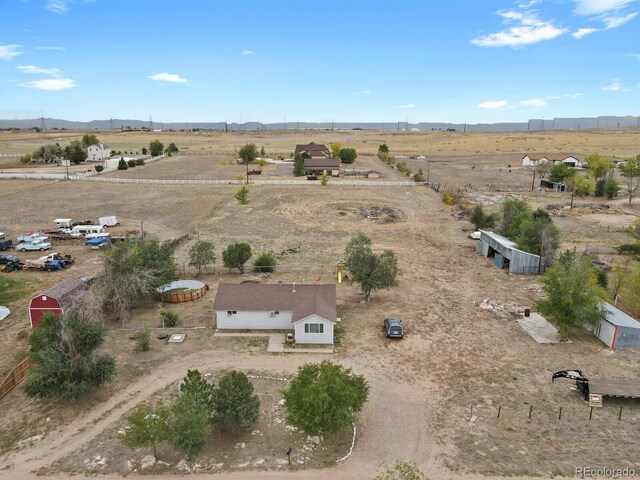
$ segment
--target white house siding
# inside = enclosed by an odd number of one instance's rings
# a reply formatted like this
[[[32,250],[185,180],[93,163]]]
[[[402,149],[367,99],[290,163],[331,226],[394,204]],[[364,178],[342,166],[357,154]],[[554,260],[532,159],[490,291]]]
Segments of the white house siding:
[[[296,344],[328,344],[333,345],[334,341],[334,324],[330,321],[316,315],[312,315],[300,320],[295,323],[295,340]],[[324,325],[323,329],[323,333],[305,333],[305,324],[314,324],[312,323]]]
[[[87,161],[98,161],[109,158],[111,155],[111,150],[101,143],[96,145],[92,145],[87,148],[87,156],[88,154]]]
[[[278,315],[270,316],[270,311],[239,311],[235,314],[227,315],[227,311],[216,311],[217,329],[260,329],[267,330],[274,329],[289,330],[293,329],[292,321],[292,311],[280,311]]]

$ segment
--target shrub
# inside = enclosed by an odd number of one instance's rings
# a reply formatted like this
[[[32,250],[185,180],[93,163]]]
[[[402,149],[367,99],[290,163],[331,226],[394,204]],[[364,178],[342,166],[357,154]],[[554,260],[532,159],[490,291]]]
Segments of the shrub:
[[[179,316],[177,312],[171,309],[164,308],[160,310],[160,317],[162,321],[164,327],[174,327],[178,325]]]
[[[261,272],[274,272],[276,267],[276,258],[274,254],[270,252],[264,252],[255,260],[253,264],[256,271]]]
[[[119,161],[117,169],[120,170],[126,170],[128,169],[128,165],[126,161],[121,157],[120,161]]]
[[[598,285],[606,289],[608,285],[608,275],[606,270],[599,268],[596,271],[596,277]]]
[[[482,206],[479,205],[475,206],[471,215],[470,220],[473,223],[476,230],[492,228],[496,227],[495,226],[495,221],[496,217],[495,214],[486,214],[484,211]]]
[[[139,158],[135,160],[135,164],[138,166],[146,165],[145,164],[145,160],[140,158]]]
[[[143,147],[141,151],[143,155],[147,155],[147,148],[145,147]]]
[[[105,168],[101,165],[95,165],[94,167],[95,171],[99,173],[103,171],[104,169]]]
[[[202,451],[210,434],[209,415],[205,407],[199,404],[192,395],[182,394],[172,406],[168,432],[168,439],[173,448],[190,459]]]
[[[261,158],[258,162],[257,162],[260,167],[262,167],[266,164],[265,160]]]
[[[411,170],[406,164],[403,160],[402,162],[398,163],[397,166],[398,171],[405,174],[407,176],[411,174]]]
[[[328,184],[329,178],[326,172],[323,172],[320,178],[320,182],[322,186],[326,186]]]
[[[146,327],[136,335],[136,342],[138,346],[143,351],[148,351],[150,348],[150,331],[148,327]]]
[[[236,371],[231,371],[224,375],[218,382],[218,387],[214,390],[213,399],[213,404],[215,412],[214,418],[215,422],[220,423],[225,429],[237,432],[250,429],[258,421],[260,413],[260,401],[258,397],[254,392],[254,388],[252,384],[244,373]]]
[[[240,204],[244,205],[249,203],[249,191],[247,187],[243,185],[240,189],[236,192],[235,197],[239,202]]]
[[[462,193],[458,190],[456,190],[451,187],[447,187],[444,191],[442,195],[442,200],[444,204],[451,205],[459,204],[462,200]]]
[[[422,169],[420,169],[413,177],[415,182],[425,182],[425,178]]]
[[[596,181],[594,192],[594,196],[599,197],[601,197],[605,195],[605,190],[606,180],[604,179],[600,179]]]
[[[620,187],[617,181],[613,179],[611,179],[606,181],[604,188],[604,192],[607,199],[611,199],[616,196],[617,196],[620,189]]]
[[[127,161],[127,164],[129,168],[132,168],[136,166],[136,161],[133,159],[131,159]]]
[[[342,163],[349,164],[353,164],[355,161],[357,157],[357,153],[355,149],[353,148],[342,148],[339,153],[340,159]]]
[[[19,162],[22,164],[26,164],[31,162],[32,161],[32,157],[31,153],[27,153],[22,155],[19,157]]]
[[[637,244],[624,244],[617,247],[617,250],[619,254],[625,254],[640,255],[640,243],[635,243]]]

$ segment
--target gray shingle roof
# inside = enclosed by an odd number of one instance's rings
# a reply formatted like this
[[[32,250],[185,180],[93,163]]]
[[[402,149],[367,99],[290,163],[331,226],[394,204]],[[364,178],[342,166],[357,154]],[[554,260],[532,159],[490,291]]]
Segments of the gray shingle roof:
[[[84,294],[88,288],[88,284],[80,278],[71,278],[56,285],[42,293],[41,296],[45,296],[53,298],[57,300],[63,308],[70,306],[73,301]]]
[[[217,311],[235,310],[240,311],[254,310],[259,311],[293,311],[292,323],[314,314],[332,322],[337,323],[336,306],[336,284],[295,285],[289,284],[227,284],[223,283],[218,286],[213,308]]]

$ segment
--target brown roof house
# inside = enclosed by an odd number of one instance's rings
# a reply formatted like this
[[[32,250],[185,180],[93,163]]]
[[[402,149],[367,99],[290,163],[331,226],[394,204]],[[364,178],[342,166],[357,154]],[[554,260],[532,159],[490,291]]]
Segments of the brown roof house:
[[[307,344],[334,344],[334,326],[339,320],[336,314],[336,284],[317,284],[307,285],[285,284],[256,284],[252,283],[236,284],[227,284],[223,283],[218,286],[213,308],[216,313],[217,328],[221,330],[229,329],[250,330],[294,330],[296,343]]]
[[[297,155],[302,153],[306,153],[312,158],[328,158],[331,156],[328,148],[323,144],[317,144],[313,142],[306,145],[296,145],[294,154]]]
[[[308,158],[304,160],[304,168],[306,174],[321,174],[325,172],[329,175],[335,177],[339,176],[340,172],[340,160],[331,158]]]

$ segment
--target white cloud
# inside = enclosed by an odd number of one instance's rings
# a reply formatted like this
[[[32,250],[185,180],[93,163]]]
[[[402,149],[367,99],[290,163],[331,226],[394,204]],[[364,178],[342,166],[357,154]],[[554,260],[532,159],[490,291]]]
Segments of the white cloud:
[[[40,46],[36,47],[36,50],[51,51],[64,51],[65,49],[64,47],[56,46]]]
[[[634,57],[639,60],[640,60],[640,53],[632,53],[634,54],[630,54]]]
[[[603,18],[602,20],[605,25],[607,29],[611,29],[616,28],[623,25],[627,23],[637,16],[639,13],[631,13],[621,16],[611,16]]]
[[[610,12],[619,11],[636,0],[574,0],[575,6],[574,13],[581,15],[596,15]]]
[[[478,105],[479,108],[488,109],[499,109],[507,107],[507,102],[504,100],[499,100],[497,101],[485,101]]]
[[[356,92],[356,95],[370,95],[374,92],[371,90],[364,90]]]
[[[7,45],[0,45],[0,60],[9,60],[13,58],[22,54],[21,50],[20,52],[21,45],[13,44]]]
[[[618,82],[611,82],[613,83],[603,86],[602,89],[604,91],[617,91],[621,89],[621,84]]]
[[[55,79],[45,79],[37,80],[25,83],[19,85],[26,88],[31,88],[48,91],[58,91],[73,88],[77,86],[76,82],[72,79],[64,78],[59,78]]]
[[[537,107],[541,107],[546,105],[547,104],[544,100],[537,98],[533,98],[531,99],[525,100],[521,102],[521,105],[526,106]]]
[[[474,45],[485,47],[501,47],[508,46],[515,47],[523,45],[535,43],[546,40],[550,40],[564,34],[567,30],[563,28],[558,28],[550,21],[542,21],[534,12],[526,10],[519,11],[511,10],[496,12],[503,18],[505,24],[515,23],[516,25],[505,30],[476,38],[471,41]]]
[[[45,6],[46,9],[54,13],[60,14],[64,13],[68,11],[68,2],[64,0],[49,0]]]
[[[397,108],[402,109],[410,109],[415,107],[415,104],[411,103],[409,104],[401,105],[397,106]]]
[[[595,28],[581,28],[571,34],[574,38],[579,39],[580,39],[595,32],[599,31],[599,29]]]
[[[577,93],[570,95],[569,98],[574,99],[576,99],[585,96],[585,94],[580,92],[577,92]]]
[[[31,74],[42,74],[54,76],[59,76],[61,72],[59,69],[52,68],[50,69],[41,68],[36,66],[30,65],[26,65],[24,66],[18,66],[17,69],[24,73]]]
[[[255,53],[254,51],[246,49],[245,49],[240,53],[243,55],[254,55]]]
[[[150,79],[157,81],[165,81],[171,83],[186,83],[189,81],[177,74],[173,74],[165,72],[162,73],[159,73],[149,76]]]

